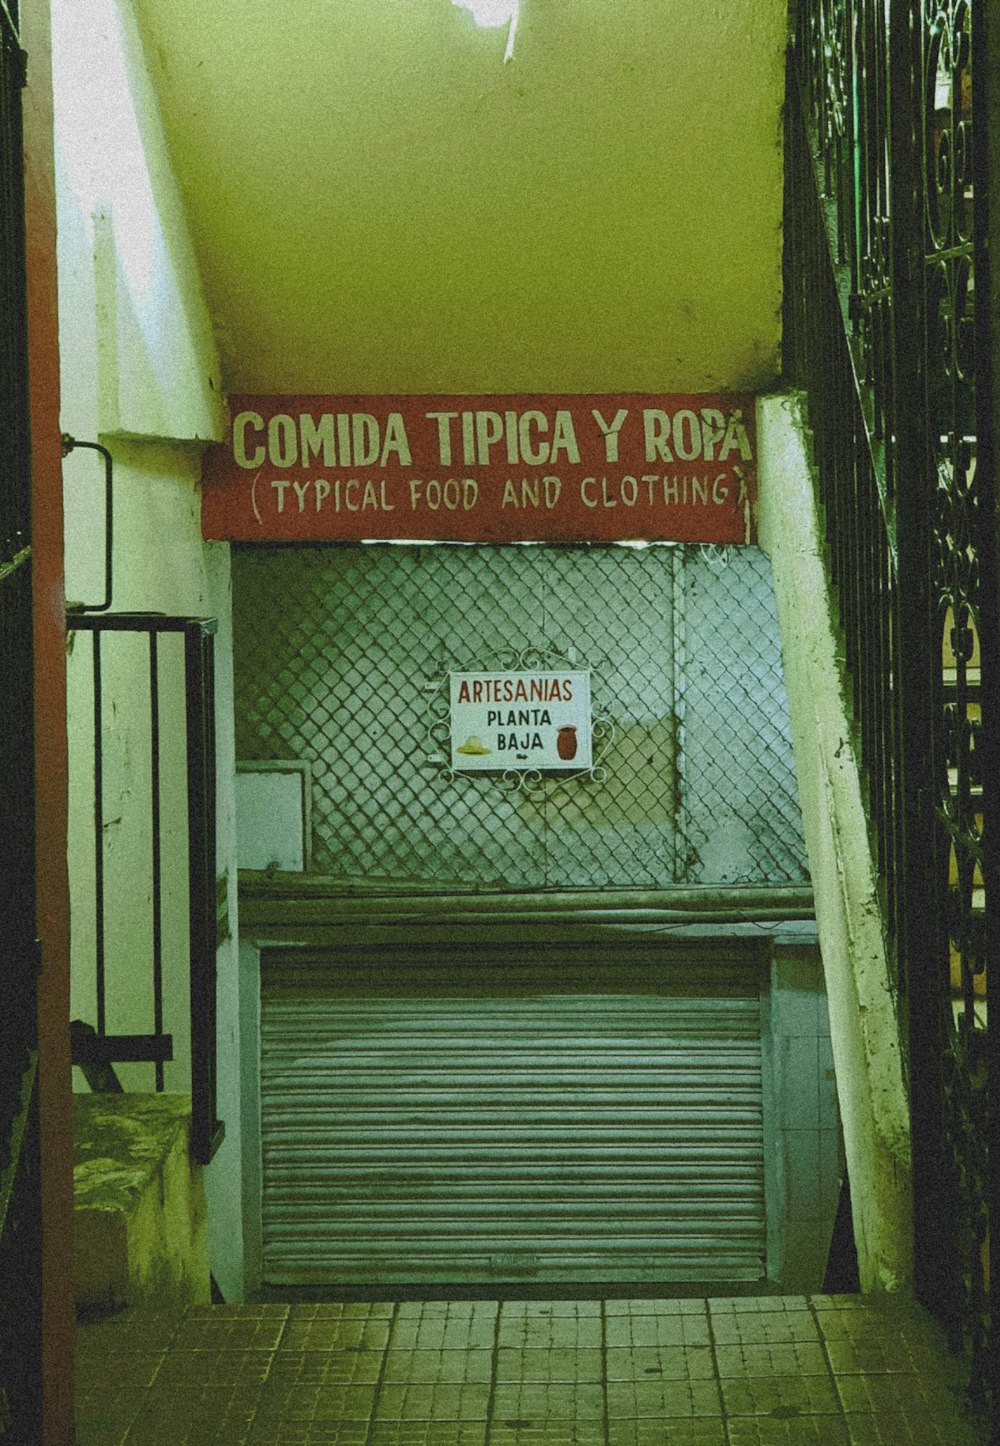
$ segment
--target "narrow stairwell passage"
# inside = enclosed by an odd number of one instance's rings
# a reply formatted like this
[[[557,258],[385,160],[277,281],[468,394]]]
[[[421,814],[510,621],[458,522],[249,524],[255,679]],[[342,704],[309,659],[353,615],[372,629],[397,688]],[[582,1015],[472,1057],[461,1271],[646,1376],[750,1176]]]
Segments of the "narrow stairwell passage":
[[[889,1446],[973,1446],[985,1440],[962,1407],[960,1372],[928,1316],[899,1298],[818,1296],[704,1300],[488,1301],[201,1306],[173,1316],[129,1312],[80,1326],[77,1347],[78,1446],[233,1446],[237,1443],[322,1446],[616,1446]]]

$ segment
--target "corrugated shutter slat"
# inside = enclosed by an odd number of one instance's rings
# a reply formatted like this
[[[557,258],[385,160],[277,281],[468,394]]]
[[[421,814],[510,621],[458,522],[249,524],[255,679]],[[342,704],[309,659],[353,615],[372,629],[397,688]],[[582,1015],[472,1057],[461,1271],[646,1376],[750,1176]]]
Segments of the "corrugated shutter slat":
[[[554,958],[551,948],[542,960],[528,951],[500,960],[380,957],[359,968],[356,956],[275,951],[265,954],[262,995],[262,1095],[264,1278],[272,1284],[478,1283],[523,1279],[558,1282],[738,1281],[763,1277],[765,1244],[759,986],[753,966],[649,954],[639,969],[613,977],[613,961],[577,950]]]

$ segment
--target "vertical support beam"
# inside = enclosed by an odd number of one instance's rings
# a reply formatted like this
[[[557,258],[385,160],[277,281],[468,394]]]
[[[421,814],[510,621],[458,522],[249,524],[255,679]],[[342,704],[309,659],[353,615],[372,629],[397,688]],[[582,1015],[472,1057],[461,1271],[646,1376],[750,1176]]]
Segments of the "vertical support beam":
[[[158,1036],[163,1034],[164,1013],[163,1006],[162,903],[162,854],[160,776],[159,675],[158,634],[151,629],[149,635],[151,802],[151,836],[152,858],[151,863],[152,953],[154,1032]],[[155,1086],[157,1091],[164,1090],[164,1067],[162,1059],[157,1059],[155,1066]]]
[[[902,610],[896,705],[899,715],[903,877],[898,919],[901,972],[901,1013],[908,1026],[914,1193],[915,1273],[918,1296],[954,1325],[956,1314],[947,1169],[943,1161],[943,1068],[947,995],[941,976],[941,929],[935,906],[938,894],[932,813],[934,760],[927,743],[937,735],[933,709],[941,684],[935,685],[930,640],[934,635],[930,573],[930,504],[934,489],[927,475],[928,451],[921,426],[925,380],[920,362],[924,347],[922,246],[916,170],[922,151],[919,98],[913,91],[920,81],[921,0],[891,0],[889,38],[890,182],[894,311],[893,343],[896,378],[892,427],[896,448],[898,573]]]
[[[66,732],[65,605],[63,586],[63,533],[56,255],[56,228],[49,0],[20,0],[21,43],[29,58],[24,101],[25,205],[27,253],[28,348],[33,526],[33,581],[35,674],[38,927],[42,956],[38,1017],[42,1240],[42,1440],[49,1446],[73,1441],[72,1350],[74,1319],[72,1219],[72,1116],[69,1017],[69,893],[67,859],[68,766]]]
[[[980,633],[983,725],[980,736],[985,852],[983,865],[986,917],[987,990],[994,1015],[986,1032],[988,1151],[986,1194],[993,1273],[988,1350],[992,1440],[1000,1443],[1000,1334],[996,1325],[997,1265],[1000,1243],[1000,1012],[1000,798],[1000,538],[997,467],[1000,451],[1000,300],[1000,262],[990,259],[1000,257],[1000,11],[987,0],[973,0],[972,10],[975,232],[977,471],[982,517],[980,548]]]
[[[106,1032],[105,928],[104,919],[105,890],[104,881],[103,794],[103,713],[101,632],[95,631],[93,635],[93,676],[94,818],[95,924],[95,976],[97,1033],[103,1036]]]
[[[0,315],[0,430],[4,437],[4,463],[0,480],[0,684],[3,690],[3,718],[0,727],[0,814],[4,837],[0,863],[0,956],[3,973],[3,1004],[0,1008],[0,1429],[26,1434],[40,1414],[42,1381],[41,1262],[40,1152],[37,1091],[38,977],[36,902],[35,720],[32,651],[33,622],[30,447],[22,129],[23,59],[14,8],[0,11]]]
[[[195,622],[185,627],[185,674],[187,709],[188,820],[189,846],[189,908],[192,1101],[191,1149],[195,1159],[208,1164],[222,1140],[222,1127],[216,1116],[216,1066],[217,1046],[215,877],[216,871],[216,797],[214,703],[214,623]]]

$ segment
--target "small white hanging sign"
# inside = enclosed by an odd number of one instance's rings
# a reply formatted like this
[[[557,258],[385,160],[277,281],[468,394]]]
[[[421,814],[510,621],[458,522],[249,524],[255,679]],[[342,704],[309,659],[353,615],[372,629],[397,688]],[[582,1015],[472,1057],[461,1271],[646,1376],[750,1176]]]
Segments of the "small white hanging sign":
[[[462,772],[517,771],[547,771],[584,772],[592,767],[590,670],[450,673],[451,768]]]

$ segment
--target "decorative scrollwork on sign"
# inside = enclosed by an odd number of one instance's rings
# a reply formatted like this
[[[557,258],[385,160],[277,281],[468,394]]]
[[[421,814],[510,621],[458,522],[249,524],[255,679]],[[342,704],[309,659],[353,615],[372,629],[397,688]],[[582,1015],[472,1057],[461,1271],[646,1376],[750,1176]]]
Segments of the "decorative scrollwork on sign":
[[[583,663],[573,655],[538,646],[522,649],[503,649],[486,658],[452,666],[424,683],[430,714],[427,730],[429,763],[437,766],[440,776],[456,780],[477,777],[500,783],[511,791],[541,796],[561,785],[574,782],[600,786],[608,781],[609,771],[605,761],[614,742],[616,730],[613,720],[603,712],[594,711],[591,720],[591,762],[588,768],[551,773],[535,768],[521,770],[501,767],[474,774],[458,771],[451,766],[452,738],[449,680],[451,672],[551,672],[563,669],[574,671],[589,667],[593,683],[600,675],[589,663]]]

